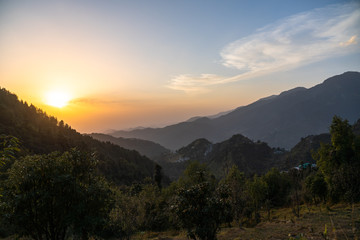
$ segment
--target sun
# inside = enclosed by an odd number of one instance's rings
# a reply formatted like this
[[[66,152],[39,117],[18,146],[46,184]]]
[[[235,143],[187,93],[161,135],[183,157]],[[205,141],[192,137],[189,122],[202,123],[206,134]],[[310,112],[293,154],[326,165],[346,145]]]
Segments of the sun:
[[[57,91],[50,91],[46,93],[45,103],[48,105],[59,108],[62,108],[68,105],[68,103],[70,100],[70,96],[68,93],[61,91],[55,90]]]

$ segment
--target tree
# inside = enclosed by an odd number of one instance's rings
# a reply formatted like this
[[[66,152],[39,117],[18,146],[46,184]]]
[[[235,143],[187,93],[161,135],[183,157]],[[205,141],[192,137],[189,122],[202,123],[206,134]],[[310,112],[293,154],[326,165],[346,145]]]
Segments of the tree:
[[[267,193],[267,186],[266,182],[264,182],[262,178],[256,175],[255,175],[252,181],[248,179],[247,186],[247,190],[250,197],[251,201],[254,211],[254,219],[256,223],[260,222],[260,216],[259,212],[262,206],[265,202],[266,197]]]
[[[219,229],[221,223],[225,221],[226,217],[224,214],[230,206],[227,200],[229,195],[226,191],[218,189],[214,191],[208,181],[203,183],[197,184],[187,189],[181,188],[178,193],[174,207],[175,212],[182,226],[187,230],[188,236],[192,239],[196,239],[196,237],[203,240],[211,240],[216,239],[216,234]]]
[[[229,200],[229,190],[224,186],[220,186],[216,188],[214,181],[203,165],[196,163],[189,165],[185,172],[184,178],[180,179],[179,182],[183,181],[184,184],[179,187],[173,206],[173,210],[179,220],[181,226],[187,230],[188,235],[192,240],[197,238],[204,240],[211,240],[216,239],[216,234],[220,227],[220,224],[227,221],[231,208]]]
[[[205,181],[209,181],[213,183],[214,183],[213,178],[207,168],[205,164],[202,164],[196,161],[194,162],[190,162],[184,171],[182,178],[181,176],[178,182],[178,186],[183,187],[189,187],[196,184],[202,183]]]
[[[292,189],[291,190],[291,199],[293,214],[294,212],[295,216],[300,217],[301,194],[301,193],[303,182],[302,170],[292,169],[288,172],[291,182]]]
[[[140,204],[139,208],[140,226],[142,230],[146,230],[161,231],[165,229],[169,226],[169,221],[168,208],[166,202],[161,194],[160,190],[157,185],[149,184],[144,186],[142,191],[139,193],[138,197]]]
[[[38,240],[46,239],[57,240],[63,240],[71,231],[83,239],[87,239],[89,233],[91,234],[100,233],[111,206],[111,192],[106,182],[95,174],[96,159],[92,156],[85,154],[74,149],[63,154],[53,153],[46,155],[38,155],[28,156],[16,161],[8,172],[9,177],[6,183],[6,187],[4,196],[2,200],[5,208],[6,217],[12,224],[18,228],[18,233],[22,235],[26,235]]]
[[[131,235],[140,229],[139,219],[138,219],[141,214],[139,213],[141,204],[140,200],[137,196],[133,196],[125,194],[118,190],[115,190],[116,195],[115,198],[116,199],[114,208],[111,210],[110,214],[109,225],[109,229],[116,238],[123,239],[130,239]]]
[[[329,187],[329,192],[331,200],[335,202],[340,200],[344,200],[351,203],[360,201],[360,188],[358,187],[360,184],[360,143],[359,136],[355,136],[347,120],[342,120],[340,117],[334,116],[330,129],[331,139],[331,144],[322,144],[320,149],[314,156],[322,172]]]
[[[4,165],[7,162],[11,160],[14,160],[15,158],[16,153],[20,151],[19,144],[19,140],[16,138],[12,136],[2,135],[0,135],[0,167]]]
[[[19,145],[19,140],[15,137],[2,134],[0,136],[0,171],[1,169],[0,176],[0,182],[2,186],[2,180],[6,178],[6,174],[3,173],[6,172],[6,168],[10,167],[10,163],[15,160],[17,154],[20,150]],[[10,233],[13,232],[13,227],[8,225],[3,217],[0,217],[0,237],[4,237]],[[3,188],[0,185],[0,197],[2,197]],[[0,209],[0,216],[4,215],[1,208]],[[0,201],[0,205],[1,207],[1,203]]]
[[[230,201],[233,213],[233,214],[234,219],[239,223],[237,224],[241,224],[241,221],[244,216],[244,210],[246,206],[247,202],[246,185],[246,181],[244,173],[239,171],[238,167],[234,165],[229,171],[227,175],[223,181],[222,180],[223,184],[227,185],[230,191]]]
[[[278,207],[282,206],[287,202],[287,198],[290,190],[291,184],[290,186],[290,181],[286,175],[281,173],[278,169],[274,168],[273,168],[267,172],[263,178],[263,179],[267,185],[267,198],[271,203],[272,206]]]
[[[288,196],[290,191],[290,186],[291,188],[290,181],[286,175],[280,173],[278,169],[274,168],[273,168],[267,172],[265,176],[263,176],[263,180],[266,184],[267,188],[266,195],[266,199],[265,201],[268,212],[268,217],[270,220],[270,211],[272,207],[279,207],[284,205],[287,201]]]
[[[310,194],[312,201],[316,204],[322,201],[325,202],[327,195],[328,189],[327,184],[322,173],[320,172],[316,172],[318,173],[310,175],[306,178],[305,182],[306,192]]]

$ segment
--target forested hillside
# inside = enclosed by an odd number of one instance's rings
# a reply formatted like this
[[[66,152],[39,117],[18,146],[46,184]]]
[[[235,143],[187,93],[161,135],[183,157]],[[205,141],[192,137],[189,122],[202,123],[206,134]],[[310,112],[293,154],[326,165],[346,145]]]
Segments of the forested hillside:
[[[13,136],[19,139],[21,148],[23,149],[23,155],[30,154],[43,154],[58,151],[63,152],[75,147],[81,151],[90,152],[95,152],[100,160],[99,169],[106,178],[118,184],[130,184],[134,182],[141,182],[147,177],[152,177],[155,165],[152,161],[135,151],[128,150],[114,144],[101,142],[90,137],[82,135],[62,121],[58,121],[55,117],[49,116],[44,112],[33,105],[19,100],[16,95],[3,88],[0,91],[0,133]]]
[[[233,136],[229,139],[219,143],[214,144],[205,139],[199,139],[194,141],[188,145],[178,150],[164,161],[160,161],[165,173],[173,179],[177,179],[182,173],[182,172],[190,162],[197,161],[207,165],[213,174],[218,178],[224,177],[229,171],[232,166],[236,166],[239,170],[243,172],[248,176],[255,174],[262,174],[269,170],[273,167],[277,167],[282,165],[286,151],[282,149],[269,147],[266,143],[258,141],[259,142],[254,142],[247,138],[239,134]]]
[[[318,151],[322,144],[329,144],[331,140],[330,132],[317,135],[310,135],[302,138],[290,151],[280,148],[270,148],[267,143],[259,141],[255,142],[239,134],[233,136],[225,141],[214,144],[203,138],[196,140],[172,154],[168,154],[166,157],[159,160],[164,169],[164,172],[173,179],[177,179],[182,173],[188,164],[193,161],[198,161],[207,165],[212,172],[216,177],[220,178],[227,174],[231,166],[235,165],[244,173],[249,176],[253,174],[262,174],[274,167],[283,171],[287,171],[292,168],[296,167],[301,164],[308,163],[314,164],[317,162],[312,155]],[[352,127],[353,131],[355,135],[360,135],[360,118]]]

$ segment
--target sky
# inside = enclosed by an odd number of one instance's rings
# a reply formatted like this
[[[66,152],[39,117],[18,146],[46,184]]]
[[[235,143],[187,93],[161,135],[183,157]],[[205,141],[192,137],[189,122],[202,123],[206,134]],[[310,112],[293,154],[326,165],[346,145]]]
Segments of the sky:
[[[63,120],[75,129],[83,133],[102,132],[112,129],[126,129],[141,126],[159,127],[183,121],[195,116],[207,116],[249,104],[257,100],[298,86],[311,87],[322,82],[327,78],[348,71],[360,71],[360,1],[320,0],[315,1],[265,0],[240,1],[220,0],[131,0],[127,1],[117,0],[61,0],[0,0],[0,86],[16,94],[19,98],[44,110],[49,114]],[[64,103],[55,103],[59,97]]]

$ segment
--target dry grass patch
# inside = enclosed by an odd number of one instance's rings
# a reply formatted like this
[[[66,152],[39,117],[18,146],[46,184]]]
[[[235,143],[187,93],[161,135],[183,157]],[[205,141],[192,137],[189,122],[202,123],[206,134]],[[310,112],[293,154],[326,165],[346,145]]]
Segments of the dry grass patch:
[[[354,216],[352,216],[352,208],[348,205],[340,204],[327,208],[325,205],[321,206],[302,206],[301,211],[300,218],[296,218],[290,208],[285,208],[273,210],[271,214],[271,221],[266,220],[268,214],[264,212],[262,216],[262,222],[253,228],[234,227],[228,228],[224,228],[217,234],[218,240],[252,240],[256,239],[265,240],[282,240],[287,239],[310,240],[324,240],[325,225],[326,226],[328,239],[335,239],[340,240],[345,239],[360,239],[360,204],[354,205]],[[174,240],[187,240],[186,233],[177,231],[170,231],[159,233],[140,233],[133,237],[133,239]]]

